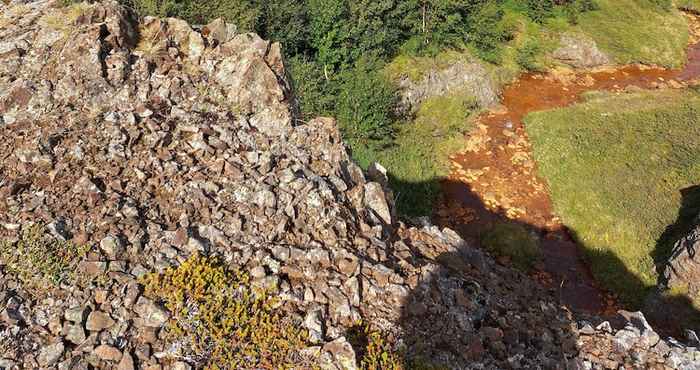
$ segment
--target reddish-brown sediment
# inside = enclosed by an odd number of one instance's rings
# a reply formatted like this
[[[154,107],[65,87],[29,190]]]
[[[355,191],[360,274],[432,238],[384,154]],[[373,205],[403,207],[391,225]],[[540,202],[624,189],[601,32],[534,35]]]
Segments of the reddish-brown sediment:
[[[453,227],[465,237],[477,243],[481,233],[495,223],[508,219],[522,224],[542,235],[543,262],[534,275],[557,290],[563,303],[574,309],[603,314],[617,309],[613,297],[598,286],[581,258],[579,249],[565,226],[554,213],[546,184],[537,174],[530,143],[523,125],[524,116],[532,112],[567,106],[579,101],[582,93],[595,90],[620,91],[634,86],[645,89],[662,88],[679,88],[700,75],[700,43],[694,43],[688,50],[689,61],[683,70],[674,70],[638,65],[581,72],[565,71],[526,74],[504,89],[501,109],[487,113],[478,119],[476,129],[468,135],[465,150],[452,156],[452,170],[448,179],[443,182],[443,197],[434,216],[439,223]]]

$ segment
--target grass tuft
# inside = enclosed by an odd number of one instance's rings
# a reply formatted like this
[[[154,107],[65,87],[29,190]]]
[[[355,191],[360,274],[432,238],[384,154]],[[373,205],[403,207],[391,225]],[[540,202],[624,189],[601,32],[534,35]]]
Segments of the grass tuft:
[[[304,348],[307,334],[300,325],[278,308],[279,301],[263,292],[250,289],[248,276],[244,273],[228,271],[217,258],[195,254],[175,268],[169,268],[160,274],[154,273],[146,275],[139,280],[144,287],[144,295],[163,304],[173,314],[166,328],[165,339],[174,344],[181,343],[181,355],[190,356],[199,360],[204,367],[209,369],[240,368],[291,369],[299,366],[298,351]]]
[[[700,143],[696,139],[700,134],[700,95],[692,91],[670,90],[654,92],[645,91],[621,95],[599,94],[589,97],[589,101],[567,108],[535,113],[526,117],[526,127],[533,146],[540,173],[548,182],[555,209],[585,249],[593,272],[602,283],[621,296],[626,303],[639,307],[650,288],[655,285],[657,276],[655,261],[662,262],[679,236],[668,232],[684,224],[685,208],[691,206],[680,191],[700,183]]]

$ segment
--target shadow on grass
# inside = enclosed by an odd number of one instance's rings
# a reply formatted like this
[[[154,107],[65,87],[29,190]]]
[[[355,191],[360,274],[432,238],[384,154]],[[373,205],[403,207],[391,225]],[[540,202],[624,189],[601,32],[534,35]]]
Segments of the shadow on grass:
[[[688,234],[697,226],[700,213],[700,184],[680,190],[682,198],[676,221],[667,227],[658,240],[653,256],[657,266],[658,280],[658,289],[648,296],[644,309],[654,321],[660,322],[674,332],[678,332],[688,328],[700,332],[700,314],[695,307],[691,298],[683,291],[674,291],[668,287],[667,275],[673,268],[668,262],[676,254],[684,251],[675,247],[676,243],[682,238]],[[689,251],[692,257],[698,251]]]
[[[433,223],[441,227],[448,227],[457,232],[466,242],[457,250],[424,257],[437,263],[438,267],[423,275],[402,309],[402,323],[409,355],[409,363],[417,358],[437,360],[430,363],[440,363],[440,359],[452,358],[465,363],[480,359],[486,350],[495,355],[501,366],[509,367],[503,345],[509,339],[508,348],[519,346],[535,351],[553,350],[544,346],[540,336],[504,319],[509,313],[530,310],[545,295],[550,295],[574,311],[589,317],[613,318],[613,312],[604,313],[599,290],[595,285],[591,286],[592,276],[584,261],[584,255],[590,260],[597,261],[620,276],[620,285],[628,289],[643,290],[648,289],[638,277],[630,272],[616,255],[610,252],[592,253],[581,251],[574,241],[581,241],[571,230],[551,231],[530,224],[507,219],[503,210],[490,210],[466,184],[447,180],[435,180],[424,183],[407,183],[391,178],[392,188],[404,194],[398,202],[406,202],[411,199],[412,204],[405,204],[398,209],[422,209],[421,200],[429,199],[434,205],[436,198],[435,188],[440,191],[450,208],[467,210],[476,218],[470,223],[460,219],[459,215],[432,215]],[[498,277],[480,261],[475,248],[481,248],[483,239],[495,226],[502,223],[514,224],[526,229],[538,241],[542,254],[542,261],[538,266],[552,276],[552,284],[544,286],[511,269],[506,274],[513,275]],[[697,188],[684,193],[685,205],[678,218],[683,221],[669,228],[666,238],[674,238],[687,227],[686,216],[693,212],[698,192]],[[676,319],[669,315],[652,315],[652,324],[660,334],[681,339],[682,333]],[[495,328],[507,334],[500,339],[484,334],[484,328]],[[667,304],[687,303],[683,297],[676,297],[672,300],[655,307],[663,313]],[[558,353],[558,359],[566,366],[567,353]],[[700,315],[697,311],[683,311],[682,315]],[[506,302],[493,302],[507,294]],[[412,368],[440,368],[422,366],[420,362]],[[618,307],[634,311],[640,307]],[[420,253],[419,247],[409,246],[415,251]],[[547,327],[548,323],[541,323],[542,327]],[[564,351],[563,343],[558,351]]]

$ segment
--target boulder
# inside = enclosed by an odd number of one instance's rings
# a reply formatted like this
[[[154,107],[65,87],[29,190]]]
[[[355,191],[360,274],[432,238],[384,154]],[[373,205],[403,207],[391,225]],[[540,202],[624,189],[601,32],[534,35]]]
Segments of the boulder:
[[[576,68],[591,68],[606,65],[612,63],[612,59],[600,50],[595,42],[588,37],[580,34],[565,33],[560,38],[560,46],[551,54],[553,58],[563,63]]]

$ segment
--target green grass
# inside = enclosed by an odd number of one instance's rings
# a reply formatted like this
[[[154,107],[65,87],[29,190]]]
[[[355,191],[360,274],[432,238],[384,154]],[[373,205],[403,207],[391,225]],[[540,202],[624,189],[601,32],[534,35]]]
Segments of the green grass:
[[[678,236],[664,233],[667,227],[677,222],[683,201],[680,190],[700,183],[700,121],[700,95],[692,91],[673,90],[660,92],[640,92],[621,95],[598,94],[586,102],[567,108],[535,113],[526,117],[526,127],[533,144],[535,157],[538,162],[540,174],[548,181],[555,209],[583,246],[596,277],[629,304],[639,305],[647,292],[656,282],[655,258],[661,260],[667,255],[671,244]]]
[[[577,29],[592,37],[601,49],[613,57],[618,63],[625,64],[637,62],[648,64],[655,64],[671,67],[679,67],[685,62],[685,51],[688,41],[688,28],[686,19],[676,9],[664,10],[651,4],[650,0],[597,0],[600,10],[592,11],[581,15]]]
[[[397,205],[400,214],[411,216],[430,215],[434,201],[439,194],[439,179],[448,174],[448,156],[461,149],[464,140],[462,135],[471,128],[470,123],[474,114],[478,109],[474,99],[464,94],[457,94],[448,96],[427,99],[421,106],[414,121],[398,124],[396,138],[392,144],[386,147],[368,146],[357,146],[353,148],[353,157],[363,168],[374,162],[378,162],[387,168],[393,189],[397,198]]]

